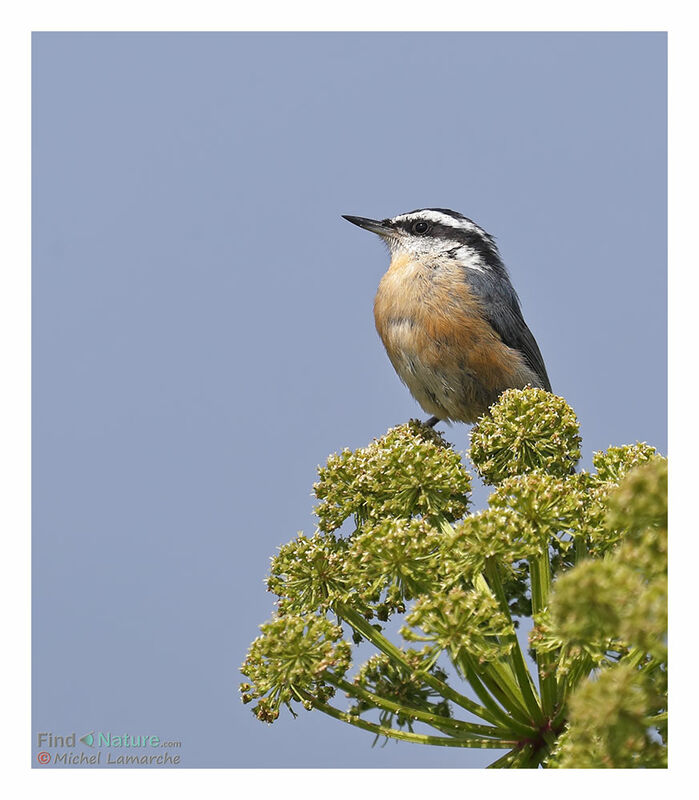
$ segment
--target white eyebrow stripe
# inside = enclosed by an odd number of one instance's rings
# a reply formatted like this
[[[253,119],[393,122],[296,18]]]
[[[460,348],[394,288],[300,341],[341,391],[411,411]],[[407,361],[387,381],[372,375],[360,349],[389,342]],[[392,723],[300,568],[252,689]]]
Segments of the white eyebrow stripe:
[[[477,225],[466,219],[456,218],[444,213],[430,209],[426,209],[415,212],[396,216],[393,220],[394,222],[403,221],[409,221],[415,219],[423,219],[442,224],[449,227],[466,230],[479,230]]]

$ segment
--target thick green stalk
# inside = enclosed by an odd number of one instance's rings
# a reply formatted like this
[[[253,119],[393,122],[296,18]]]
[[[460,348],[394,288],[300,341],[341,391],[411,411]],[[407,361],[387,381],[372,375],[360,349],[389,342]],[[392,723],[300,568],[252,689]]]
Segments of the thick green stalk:
[[[530,768],[530,762],[534,753],[534,748],[532,744],[528,744],[523,746],[513,758],[511,764],[511,768]]]
[[[479,698],[490,711],[493,716],[500,721],[500,727],[505,727],[522,738],[529,738],[535,730],[526,716],[521,714],[515,709],[516,714],[504,701],[502,708],[493,698],[498,696],[499,692],[498,688],[489,677],[481,672],[477,672],[473,659],[466,653],[461,653],[458,661],[458,665],[468,682]]]
[[[430,517],[430,521],[436,525],[442,533],[446,535],[450,535],[454,533],[454,529],[451,523],[441,514],[437,514]]]
[[[480,666],[479,674],[486,677],[502,694],[506,701],[505,706],[526,724],[533,723],[532,714],[523,698],[522,693],[510,663],[499,659],[487,662]]]
[[[536,697],[526,698],[518,688],[519,678],[512,679],[504,664],[489,664],[482,669],[468,657],[473,673],[477,673],[481,679],[503,707],[514,717],[520,720],[523,725],[528,726],[531,718],[538,719],[542,716]],[[453,526],[441,515],[436,515],[431,519],[445,535],[453,534]],[[477,683],[472,685],[483,702],[492,710],[492,706],[478,689]],[[490,589],[484,578],[480,575],[473,584]],[[511,621],[510,611],[505,600],[505,606],[503,610],[507,617]],[[519,651],[518,643],[514,635],[514,642]]]
[[[647,654],[645,650],[635,647],[630,650],[619,662],[629,666],[636,667],[646,658]]]
[[[411,672],[415,671],[413,666],[407,660],[402,652],[394,645],[377,631],[369,622],[351,607],[340,601],[336,601],[333,606],[337,614],[348,622],[352,627],[375,645],[379,650],[387,655],[397,664]],[[443,697],[454,702],[474,714],[498,726],[498,720],[484,707],[457,692],[427,671],[422,671],[421,675],[424,681]]]
[[[648,726],[654,726],[668,721],[668,712],[666,711],[661,713],[660,713],[653,716],[647,717],[645,721]]]
[[[513,761],[519,752],[517,749],[513,749],[487,766],[486,769],[511,768],[513,765]]]
[[[352,696],[362,699],[382,709],[401,714],[406,717],[418,720],[446,732],[448,728],[454,731],[451,735],[459,733],[464,735],[473,734],[477,737],[498,737],[503,732],[494,727],[470,723],[431,713],[417,708],[396,703],[369,691],[355,684],[350,683],[326,671],[325,677],[328,682]]]
[[[549,557],[547,551],[529,559],[531,582],[532,608],[534,615],[542,611],[548,606],[551,587],[551,577]],[[546,717],[551,718],[556,705],[557,685],[552,663],[552,654],[545,652],[536,651],[536,655],[543,711]]]
[[[525,663],[522,651],[513,626],[513,633],[505,637],[507,642],[511,642],[513,646],[510,656],[510,660],[525,705],[533,720],[540,723],[544,721],[540,702],[536,695],[530,671]],[[494,559],[488,558],[486,562],[486,574],[488,583],[499,603],[502,611],[512,622],[509,605],[505,594],[498,566]]]
[[[416,743],[450,747],[460,747],[480,749],[510,749],[517,743],[510,740],[465,738],[434,736],[403,731],[369,722],[360,718],[339,710],[325,703],[319,701],[309,692],[301,690],[299,694],[304,699],[311,702],[314,707],[335,718],[378,735]]]
[[[566,712],[566,704],[569,697],[580,681],[589,675],[593,666],[592,660],[588,656],[583,656],[578,663],[574,664],[571,668],[561,679],[558,703],[559,707],[552,722],[554,726],[561,722]]]
[[[520,764],[520,768],[531,769],[538,769],[539,766],[546,757],[549,751],[544,747],[534,748],[532,745],[530,754],[527,760]]]
[[[494,697],[500,705],[496,707],[499,711],[501,706],[513,719],[529,730],[532,723],[529,715],[520,696],[515,682],[505,665],[494,662],[480,664],[469,654],[461,652],[457,660],[472,686],[485,705],[489,707],[486,697]]]
[[[510,659],[511,671],[504,664],[493,662],[481,668],[468,657],[472,673],[476,673],[489,690],[509,713],[527,727],[531,723],[544,721],[540,704],[535,694],[532,680],[523,658],[514,629],[512,635],[505,639],[514,646]],[[494,592],[507,619],[512,622],[510,611],[499,576],[495,562],[489,558],[494,586],[489,586],[483,576],[478,576],[474,585]],[[437,515],[432,519],[444,534],[453,534],[453,526],[441,515]],[[481,700],[492,709],[485,697],[479,690],[478,684],[469,679]]]

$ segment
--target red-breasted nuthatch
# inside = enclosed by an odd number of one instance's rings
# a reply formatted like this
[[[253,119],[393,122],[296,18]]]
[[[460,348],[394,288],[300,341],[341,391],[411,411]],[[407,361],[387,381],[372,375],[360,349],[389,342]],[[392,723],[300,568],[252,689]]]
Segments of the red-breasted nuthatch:
[[[507,388],[537,387],[552,390],[540,350],[521,313],[519,301],[492,236],[459,212],[437,208],[417,210],[379,221],[360,217],[342,215],[350,222],[379,235],[389,247],[392,261],[378,288],[374,305],[375,325],[394,368],[422,408],[433,417],[426,423],[432,425],[441,420],[473,423]]]

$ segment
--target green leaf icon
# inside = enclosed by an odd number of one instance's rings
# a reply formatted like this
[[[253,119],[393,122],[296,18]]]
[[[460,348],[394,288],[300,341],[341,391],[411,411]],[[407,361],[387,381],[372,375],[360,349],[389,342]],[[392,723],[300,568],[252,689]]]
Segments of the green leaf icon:
[[[90,732],[82,737],[81,736],[79,741],[91,747],[93,746],[94,742],[94,732]]]

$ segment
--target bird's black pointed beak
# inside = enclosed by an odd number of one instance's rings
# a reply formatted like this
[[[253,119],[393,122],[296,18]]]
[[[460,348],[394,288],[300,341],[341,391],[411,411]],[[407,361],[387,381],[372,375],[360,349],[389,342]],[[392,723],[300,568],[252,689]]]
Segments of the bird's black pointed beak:
[[[344,219],[362,228],[379,235],[389,235],[393,233],[392,228],[385,222],[357,216],[346,215],[342,215]]]

